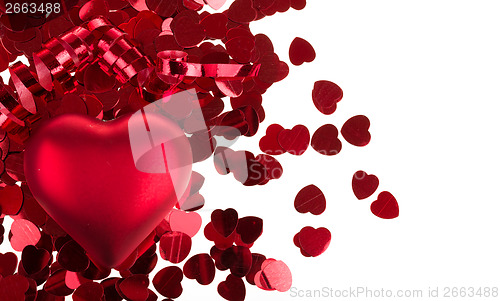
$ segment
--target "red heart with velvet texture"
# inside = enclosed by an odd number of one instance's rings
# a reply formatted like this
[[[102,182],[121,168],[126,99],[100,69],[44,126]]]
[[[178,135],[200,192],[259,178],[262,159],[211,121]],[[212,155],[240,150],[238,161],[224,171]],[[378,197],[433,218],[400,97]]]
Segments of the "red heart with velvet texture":
[[[25,173],[28,184],[34,197],[47,212],[66,232],[86,250],[90,258],[97,264],[114,268],[124,261],[167,215],[187,187],[191,173],[192,156],[190,146],[182,130],[171,120],[159,115],[153,114],[143,115],[138,113],[106,122],[82,115],[62,115],[43,124],[27,143],[25,154]]]

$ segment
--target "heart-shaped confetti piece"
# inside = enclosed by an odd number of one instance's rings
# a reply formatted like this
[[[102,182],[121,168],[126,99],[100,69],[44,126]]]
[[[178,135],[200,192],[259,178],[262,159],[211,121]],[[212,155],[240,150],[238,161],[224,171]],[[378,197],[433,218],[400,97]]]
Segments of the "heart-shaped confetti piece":
[[[168,221],[170,225],[171,230],[174,231],[182,232],[190,236],[190,237],[194,237],[201,227],[202,222],[202,218],[198,213],[194,212],[186,212],[178,210],[172,210],[168,217]]]
[[[300,213],[305,213],[309,212],[315,215],[320,215],[325,211],[326,207],[326,199],[322,191],[315,185],[311,184],[301,189],[298,193],[295,199],[294,204],[296,210]]]
[[[231,274],[227,276],[226,280],[220,283],[217,288],[218,293],[225,299],[229,301],[242,301],[245,299],[246,291],[244,283],[241,279]]]
[[[290,45],[289,52],[289,57],[292,64],[298,66],[306,62],[312,62],[316,58],[316,54],[314,49],[310,43],[302,38],[296,37]]]
[[[211,217],[212,224],[215,230],[221,235],[225,237],[229,237],[235,230],[238,222],[238,215],[237,211],[231,208],[224,210],[218,209],[213,211]]]
[[[355,195],[359,200],[367,198],[371,196],[377,189],[379,185],[379,179],[374,175],[369,175],[365,172],[360,170],[353,175],[352,182],[352,188]]]
[[[358,115],[352,117],[345,122],[341,129],[341,133],[345,140],[351,144],[360,147],[365,146],[371,141],[371,136],[369,131],[370,123],[369,119],[363,115]]]
[[[271,124],[266,131],[266,135],[261,138],[259,142],[260,150],[269,155],[279,155],[285,153],[285,150],[281,146],[278,141],[278,135],[285,129],[281,125],[277,124]]]
[[[290,154],[299,156],[303,154],[307,149],[309,144],[310,138],[309,130],[303,125],[296,125],[290,130],[286,129],[280,132],[278,136],[278,142],[283,149]]]
[[[341,100],[343,96],[343,92],[341,88],[336,84],[329,81],[324,80],[315,82],[312,94],[313,103],[320,112],[327,115],[334,113],[337,107],[337,103]]]
[[[342,148],[342,143],[338,137],[338,133],[339,133],[337,129],[334,125],[330,124],[325,124],[316,130],[312,137],[311,142],[311,147],[319,153],[323,155],[330,156],[339,154]]]
[[[331,234],[329,230],[323,227],[317,229],[308,226],[303,228],[299,233],[298,237],[301,249],[310,256],[315,257],[320,255],[326,251],[330,243],[331,239]]]
[[[203,285],[207,285],[211,283],[214,279],[215,275],[215,266],[212,257],[208,254],[203,253],[195,255],[186,261],[183,267],[183,271],[185,276],[190,279],[195,279],[199,284]]]
[[[374,215],[380,218],[387,219],[391,219],[395,218],[399,216],[399,206],[397,201],[395,197],[389,192],[383,190],[378,196],[377,200],[372,203],[370,207],[371,210]]]
[[[154,277],[152,282],[156,290],[163,296],[169,298],[178,298],[182,293],[183,289],[181,283],[183,276],[182,270],[176,266],[169,266],[159,271]]]

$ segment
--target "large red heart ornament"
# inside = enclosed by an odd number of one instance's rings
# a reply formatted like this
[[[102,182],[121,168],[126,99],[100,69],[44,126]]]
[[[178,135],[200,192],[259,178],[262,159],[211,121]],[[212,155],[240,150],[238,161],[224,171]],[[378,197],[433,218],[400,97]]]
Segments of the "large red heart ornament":
[[[112,121],[105,122],[83,115],[63,115],[55,118],[42,125],[27,143],[25,154],[25,173],[28,184],[35,198],[47,212],[68,234],[86,250],[89,256],[96,264],[111,268],[119,266],[155,228],[169,213],[188,185],[191,174],[192,154],[188,140],[177,124],[164,116],[152,114],[145,115],[140,111],[135,114],[121,117]]]

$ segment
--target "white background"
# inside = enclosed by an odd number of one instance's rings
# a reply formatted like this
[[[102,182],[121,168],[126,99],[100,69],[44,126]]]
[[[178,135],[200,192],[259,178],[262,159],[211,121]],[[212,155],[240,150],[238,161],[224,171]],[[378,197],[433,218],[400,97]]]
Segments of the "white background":
[[[371,119],[372,142],[361,149],[344,142],[341,154],[333,157],[322,156],[309,148],[303,156],[282,155],[277,157],[286,170],[283,177],[262,187],[244,187],[230,176],[220,176],[214,170],[211,160],[193,168],[206,176],[206,182],[201,191],[207,202],[201,213],[206,224],[213,209],[233,207],[243,216],[254,215],[264,218],[264,233],[251,250],[286,262],[294,274],[293,286],[303,291],[324,288],[343,289],[360,286],[375,290],[422,289],[426,297],[428,287],[473,287],[500,286],[500,247],[498,233],[500,229],[499,166],[498,120],[500,95],[500,30],[499,5],[497,1],[328,1],[310,0],[303,11],[292,10],[252,23],[253,33],[266,33],[274,41],[275,50],[282,60],[288,62],[288,46],[296,36],[305,38],[316,48],[317,57],[314,62],[297,67],[290,65],[290,74],[285,80],[272,86],[264,96],[265,119],[256,137],[240,139],[236,148],[258,152],[258,141],[270,123],[279,123],[288,129],[297,124],[305,124],[312,131],[326,123],[333,123],[339,128],[352,115],[363,114]],[[398,199],[401,215],[393,220],[382,220],[373,215],[369,208],[376,195],[361,201],[354,197],[350,184],[353,173],[361,169],[380,178],[379,192],[387,189]],[[329,250],[317,258],[304,258],[293,244],[292,236],[304,226],[327,227],[333,233]],[[332,80],[344,89],[344,98],[333,115],[325,116],[317,111],[311,100],[311,91],[315,80]],[[296,192],[308,184],[316,184],[327,196],[327,211],[321,216],[299,214],[292,208]],[[226,278],[227,272],[219,272],[213,284],[204,288],[188,278],[183,281],[184,293],[178,300],[217,300],[216,284]],[[291,293],[265,292],[247,284],[247,300],[326,300],[334,298],[292,298]],[[210,245],[200,232],[194,239],[192,254],[209,251]],[[5,241],[0,250],[5,253],[11,247]],[[441,300],[437,298],[407,298],[417,300]],[[481,300],[477,297],[466,300]]]

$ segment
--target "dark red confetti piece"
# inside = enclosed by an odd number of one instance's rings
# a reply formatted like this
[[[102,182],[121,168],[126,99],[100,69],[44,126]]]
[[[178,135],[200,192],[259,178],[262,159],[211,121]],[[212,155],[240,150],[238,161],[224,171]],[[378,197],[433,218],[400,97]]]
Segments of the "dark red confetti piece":
[[[116,289],[116,283],[118,282],[119,278],[109,278],[102,281],[101,284],[104,290],[104,294],[106,299],[106,301],[120,301],[124,299],[119,295],[119,294]]]
[[[325,211],[326,207],[326,199],[324,195],[320,189],[316,186],[311,184],[301,189],[298,193],[295,199],[294,204],[296,210],[300,213],[305,213],[309,212],[315,215],[320,215]]]
[[[161,237],[159,246],[160,252],[160,256],[164,259],[169,261],[173,263],[180,263],[188,256],[191,249],[191,237],[185,233],[179,232],[167,232]]]
[[[83,272],[88,268],[90,263],[86,253],[83,248],[74,241],[70,240],[61,247],[57,256],[57,260],[61,266],[69,271],[76,272]]]
[[[221,13],[214,13],[216,14],[211,14],[206,17],[202,20],[200,24],[205,28],[206,36],[215,39],[221,39],[225,37],[227,30],[227,24],[228,20],[226,15]]]
[[[104,294],[104,289],[102,285],[98,283],[94,282],[87,282],[78,287],[74,292],[72,296],[73,301],[96,301],[103,300]]]
[[[330,124],[325,124],[316,130],[312,137],[311,142],[311,147],[319,153],[327,156],[331,156],[339,154],[342,148],[342,144],[338,136],[338,129],[334,125]]]
[[[106,74],[98,64],[94,63],[85,69],[84,76],[84,83],[85,89],[91,92],[98,93],[105,92],[109,90],[115,85],[116,81],[115,77],[110,75]]]
[[[255,285],[255,276],[257,272],[261,271],[261,267],[263,262],[266,260],[266,256],[263,255],[258,253],[252,253],[252,265],[250,270],[245,277],[248,283],[252,285]]]
[[[262,164],[265,168],[266,172],[266,180],[278,179],[282,176],[283,172],[283,168],[281,164],[280,164],[278,160],[271,156],[263,154],[261,154],[256,157],[256,160]],[[262,184],[264,183],[260,183],[258,184]]]
[[[0,253],[0,276],[4,277],[4,278],[10,275],[13,275],[16,270],[17,264],[17,257],[14,253],[10,252],[8,252],[4,254]]]
[[[389,192],[383,190],[378,196],[377,200],[372,203],[370,208],[373,214],[379,218],[388,219],[393,219],[399,216],[399,206],[397,201],[395,197]]]
[[[44,290],[53,295],[58,296],[66,296],[71,294],[74,290],[67,287],[65,283],[65,275],[67,271],[63,269],[60,269],[51,274],[44,286]]]
[[[341,88],[336,84],[329,81],[324,80],[315,82],[312,94],[313,103],[320,112],[327,115],[334,113],[337,107],[337,103],[341,100],[343,96],[343,92]]]
[[[149,281],[147,275],[133,275],[126,278],[119,283],[119,288],[121,292],[127,300],[136,301],[145,301],[149,298],[149,293],[148,289]]]
[[[175,39],[179,45],[185,48],[193,47],[197,45],[203,41],[206,35],[205,30],[202,25],[195,23],[191,18],[182,16],[176,20],[175,24],[175,28],[173,31]]]
[[[248,216],[239,219],[238,224],[236,229],[236,233],[238,233],[241,238],[242,242],[249,244],[253,243],[259,238],[263,231],[263,220],[260,218],[252,216]]]
[[[23,249],[21,257],[21,262],[24,270],[28,275],[32,275],[37,273],[50,264],[51,256],[47,250],[37,248],[36,246],[28,245]]]
[[[317,229],[307,226],[309,227],[305,227],[300,231],[298,236],[300,247],[304,252],[313,257],[317,257],[326,251],[330,243],[331,239],[331,234],[329,230],[322,227]]]
[[[186,277],[190,279],[195,279],[199,284],[203,285],[207,285],[211,283],[214,279],[215,275],[215,265],[213,260],[209,254],[203,254],[195,255],[186,261],[183,267],[183,272]]]
[[[182,293],[183,289],[181,283],[183,278],[183,274],[181,269],[175,266],[171,266],[162,269],[155,275],[152,282],[156,290],[163,296],[169,298],[178,298]]]
[[[232,275],[239,277],[243,277],[249,272],[252,265],[252,257],[249,248],[242,246],[233,246],[223,251],[225,252],[221,253],[221,258],[220,258],[222,265],[229,267]]]
[[[314,49],[311,44],[307,41],[301,38],[297,37],[292,42],[289,49],[289,54],[290,60],[292,64],[298,66],[306,62],[312,62],[316,58],[316,54]]]
[[[16,274],[17,275],[11,275],[4,278],[0,280],[0,295],[3,300],[14,301],[25,301],[25,294],[29,288],[29,283],[28,279],[20,275]]]
[[[374,175],[369,175],[365,172],[360,170],[353,175],[352,182],[352,188],[355,195],[359,200],[367,198],[371,196],[377,189],[379,185],[379,178]]]
[[[257,18],[257,13],[253,7],[252,0],[237,0],[232,3],[227,12],[228,18],[233,21],[237,23],[248,23],[253,21]]]
[[[278,141],[278,135],[285,129],[281,125],[277,124],[271,124],[266,131],[266,135],[260,139],[259,144],[260,150],[269,155],[279,155],[285,153],[285,150],[281,146]]]
[[[236,229],[238,222],[238,215],[237,211],[231,208],[224,210],[218,209],[214,210],[211,215],[211,221],[214,228],[219,234],[225,237],[229,237]]]
[[[242,279],[231,274],[227,276],[226,280],[220,283],[217,288],[218,293],[225,299],[231,301],[244,301],[246,293],[245,285]]]
[[[309,130],[305,126],[301,125],[296,125],[290,130],[286,129],[280,132],[278,136],[278,142],[283,149],[290,154],[299,156],[303,154],[307,149],[309,144],[310,138]]]
[[[291,0],[291,7],[296,10],[301,10],[305,8],[306,4],[306,0]]]
[[[5,186],[7,187],[0,188],[0,213],[8,215],[15,215],[19,213],[23,204],[23,193],[21,189],[18,185]]]
[[[370,123],[369,119],[363,115],[358,115],[352,117],[345,122],[341,129],[341,133],[345,140],[351,144],[360,147],[365,146],[371,141],[371,136],[369,131]]]

